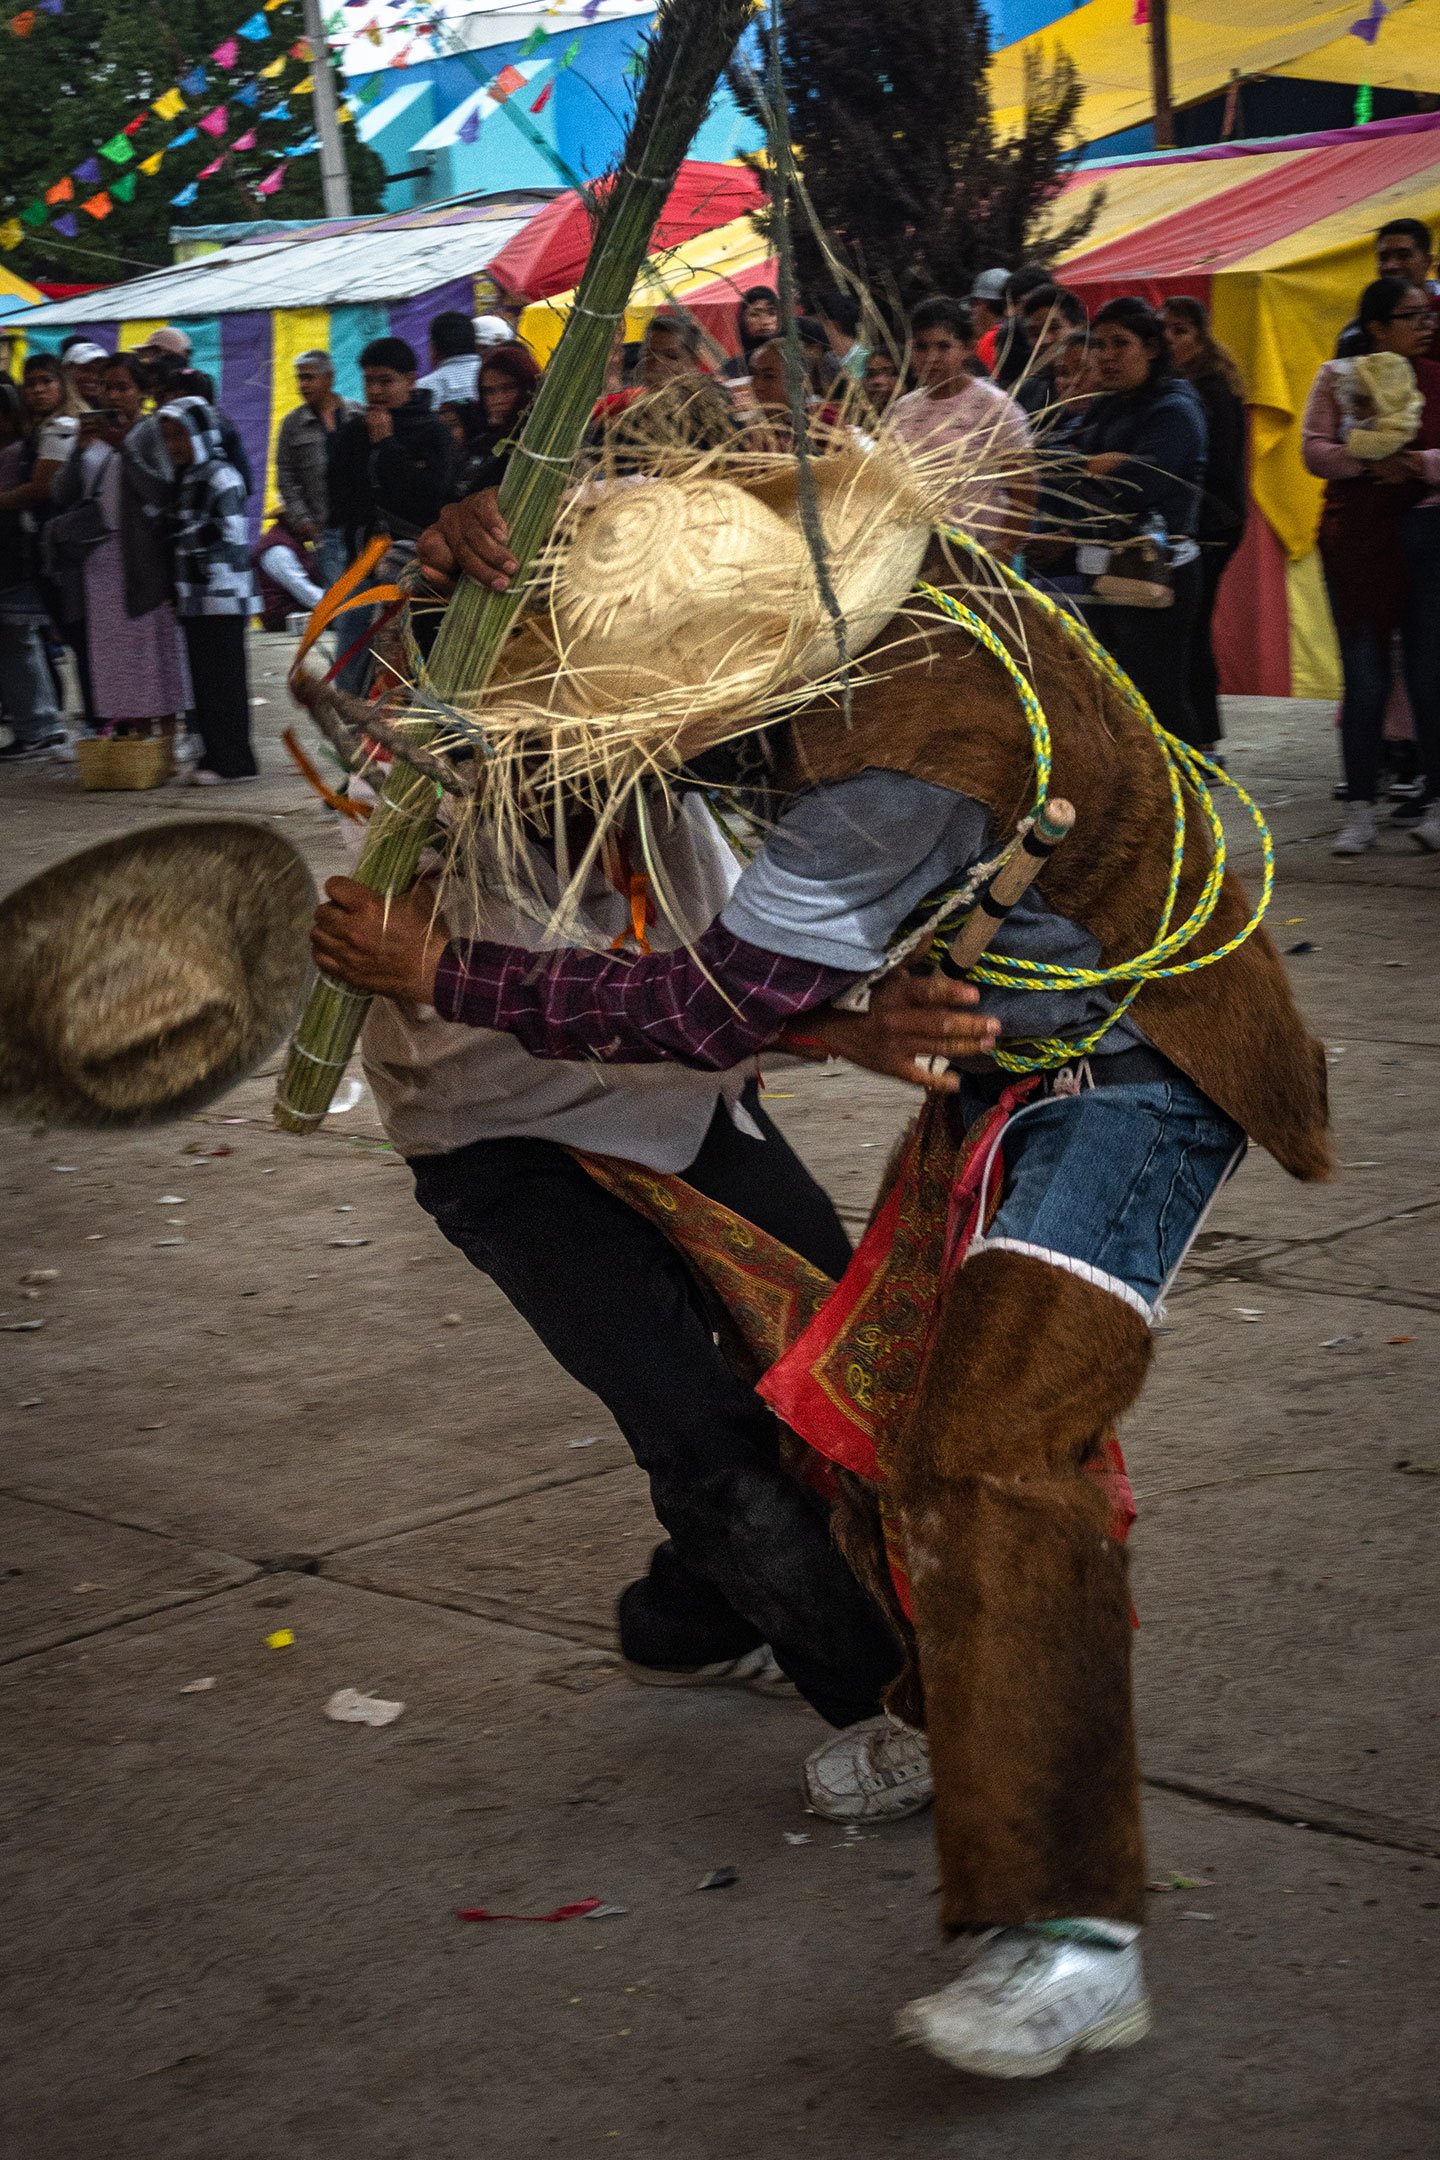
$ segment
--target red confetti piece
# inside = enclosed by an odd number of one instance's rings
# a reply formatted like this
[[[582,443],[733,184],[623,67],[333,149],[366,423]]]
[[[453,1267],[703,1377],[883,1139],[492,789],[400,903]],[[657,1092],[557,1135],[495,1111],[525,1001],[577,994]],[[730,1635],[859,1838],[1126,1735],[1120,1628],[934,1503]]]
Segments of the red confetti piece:
[[[560,1905],[551,1912],[538,1915],[525,1915],[492,1912],[484,1908],[457,1909],[456,1919],[467,1922],[513,1921],[539,1923],[555,1923],[585,1916],[599,1909],[604,1901],[598,1898],[589,1898],[578,1902]]]

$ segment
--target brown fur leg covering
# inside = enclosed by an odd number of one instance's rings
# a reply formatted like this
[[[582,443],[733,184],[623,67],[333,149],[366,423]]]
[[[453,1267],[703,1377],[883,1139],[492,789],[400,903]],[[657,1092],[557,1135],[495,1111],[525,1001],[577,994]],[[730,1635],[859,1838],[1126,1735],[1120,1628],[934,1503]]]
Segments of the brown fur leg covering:
[[[1106,1427],[1135,1401],[1152,1348],[1146,1322],[1114,1295],[1031,1256],[990,1251],[965,1264],[949,1287],[928,1367],[894,1465],[912,1587],[935,1784],[944,1927],[952,1930],[1062,1917],[1142,1918],[1144,1869],[1130,1679],[1131,1622],[1125,1551],[1109,1534],[1106,1491],[1084,1467]]]

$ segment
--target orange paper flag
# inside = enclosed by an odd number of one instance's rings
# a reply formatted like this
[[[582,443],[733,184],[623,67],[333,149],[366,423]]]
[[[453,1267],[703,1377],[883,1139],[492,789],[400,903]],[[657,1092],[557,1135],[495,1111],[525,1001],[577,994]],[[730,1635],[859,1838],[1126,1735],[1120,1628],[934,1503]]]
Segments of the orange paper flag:
[[[67,175],[45,192],[44,199],[47,204],[53,205],[73,200],[75,191],[72,179]]]
[[[108,191],[102,191],[82,202],[81,208],[98,221],[110,215],[113,205]]]

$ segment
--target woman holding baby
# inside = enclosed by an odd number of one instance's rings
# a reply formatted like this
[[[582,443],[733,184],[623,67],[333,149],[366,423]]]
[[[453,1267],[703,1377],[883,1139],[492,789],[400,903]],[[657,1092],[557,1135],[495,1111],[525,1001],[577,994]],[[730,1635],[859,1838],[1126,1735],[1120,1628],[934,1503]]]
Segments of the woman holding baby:
[[[1357,315],[1364,351],[1323,364],[1309,394],[1302,425],[1302,454],[1307,468],[1326,482],[1319,546],[1345,681],[1340,730],[1349,808],[1332,852],[1355,857],[1377,844],[1375,812],[1385,710],[1390,695],[1392,642],[1398,631],[1425,786],[1422,815],[1411,837],[1429,852],[1440,852],[1440,456],[1440,366],[1428,359],[1432,321],[1429,294],[1396,278],[1380,278],[1365,288]]]

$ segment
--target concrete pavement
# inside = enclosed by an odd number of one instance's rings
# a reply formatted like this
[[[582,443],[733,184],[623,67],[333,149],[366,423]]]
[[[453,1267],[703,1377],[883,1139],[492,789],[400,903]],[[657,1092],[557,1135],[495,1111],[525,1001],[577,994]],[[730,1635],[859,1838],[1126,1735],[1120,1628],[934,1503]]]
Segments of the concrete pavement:
[[[307,1142],[271,1130],[263,1075],[196,1120],[136,1137],[0,1132],[0,1656],[6,1897],[0,2132],[19,2160],[389,2160],[632,2154],[639,2160],[788,2160],[791,2154],[1143,2160],[1406,2160],[1434,2150],[1440,1866],[1434,1558],[1440,1467],[1436,1412],[1440,868],[1399,837],[1352,865],[1330,859],[1332,751],[1324,708],[1253,700],[1231,709],[1232,766],[1267,806],[1280,847],[1275,929],[1331,1059],[1343,1179],[1303,1189],[1254,1159],[1219,1203],[1172,1302],[1153,1381],[1124,1438],[1136,1485],[1137,1672],[1155,1881],[1149,1955],[1158,2027],[1143,2047],[1016,2089],[957,2078],[890,2041],[894,2008],[945,1978],[925,1821],[857,1838],[803,1815],[795,1769],[821,1729],[794,1704],[634,1689],[616,1672],[610,1606],[656,1534],[644,1489],[612,1425],[420,1214],[367,1101]],[[50,767],[0,774],[8,882],[117,829],[201,810],[275,818],[323,873],[341,865],[333,825],[278,750],[283,641],[258,641],[265,780],[233,795],[86,796]],[[768,1105],[858,1224],[908,1099],[868,1076],[807,1071],[775,1078]],[[459,1923],[457,1906],[536,1914],[593,1895],[625,1912],[552,1926]],[[323,1705],[346,1685],[406,1702],[384,1731],[327,1722]],[[739,1868],[733,1889],[696,1889],[721,1864]]]

